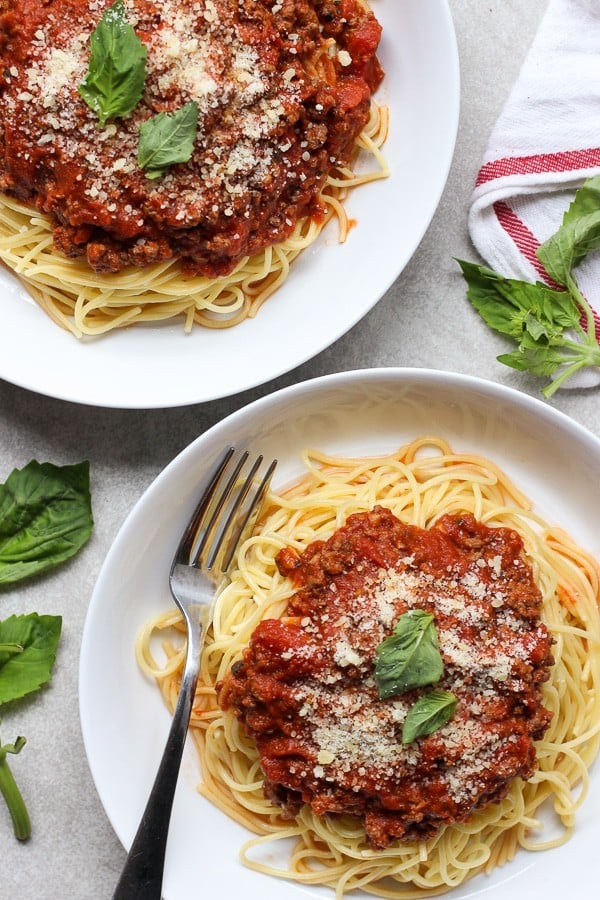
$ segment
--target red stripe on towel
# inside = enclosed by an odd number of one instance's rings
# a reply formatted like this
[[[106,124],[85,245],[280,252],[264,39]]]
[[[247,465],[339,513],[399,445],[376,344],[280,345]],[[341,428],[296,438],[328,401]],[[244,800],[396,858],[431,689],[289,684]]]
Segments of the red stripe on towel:
[[[554,172],[576,171],[590,169],[600,166],[600,147],[586,149],[518,157],[507,157],[492,161],[483,165],[479,171],[476,182],[477,186],[502,177],[517,175],[540,174]]]

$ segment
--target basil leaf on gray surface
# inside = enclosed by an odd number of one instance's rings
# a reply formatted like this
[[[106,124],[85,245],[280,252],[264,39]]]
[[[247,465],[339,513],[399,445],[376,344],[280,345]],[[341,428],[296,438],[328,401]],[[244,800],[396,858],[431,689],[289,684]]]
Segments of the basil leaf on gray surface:
[[[51,569],[73,556],[89,539],[93,526],[89,480],[89,465],[87,461],[74,465],[59,467],[49,463],[39,463],[33,460],[21,470],[15,469],[0,487],[0,587],[12,584]]]
[[[27,615],[13,615],[0,623],[0,706],[18,699],[37,690],[50,679],[61,631],[62,621],[61,616],[40,615],[32,613]]]
[[[546,399],[551,397],[559,387],[577,372],[585,368],[600,366],[600,347],[596,335],[593,311],[580,292],[573,276],[568,275],[566,291],[554,290],[539,282],[531,283],[505,278],[482,266],[458,260],[468,286],[467,297],[490,328],[515,340],[518,346],[514,351],[498,355],[498,361],[517,370],[530,372],[535,375],[552,377],[552,382],[541,390]],[[579,322],[583,315],[585,328]]]
[[[529,332],[539,338],[544,335],[560,334],[563,328],[576,326],[580,315],[576,303],[567,292],[553,289],[539,282],[532,283],[506,278],[483,266],[464,261],[458,260],[468,287],[466,295],[487,324],[496,331],[520,341],[524,333]]]

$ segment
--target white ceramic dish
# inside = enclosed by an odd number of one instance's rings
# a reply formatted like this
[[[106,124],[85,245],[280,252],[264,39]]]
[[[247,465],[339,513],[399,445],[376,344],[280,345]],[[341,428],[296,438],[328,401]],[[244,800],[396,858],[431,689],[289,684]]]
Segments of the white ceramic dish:
[[[109,819],[125,847],[130,844],[153,779],[170,721],[156,687],[141,675],[134,658],[134,639],[145,619],[171,604],[166,578],[171,558],[202,482],[225,446],[231,443],[279,458],[275,484],[284,484],[300,473],[299,451],[306,445],[344,454],[372,454],[388,451],[419,435],[437,432],[458,448],[480,452],[495,460],[530,497],[541,514],[568,530],[579,543],[600,558],[600,507],[596,499],[600,476],[600,441],[568,418],[539,401],[499,385],[460,375],[414,369],[377,369],[329,376],[294,386],[261,399],[231,415],[197,439],[161,473],[130,514],[105,561],[91,601],[83,635],[80,674],[81,723],[91,771]],[[165,900],[197,900],[198,895],[244,896],[275,900],[300,896],[331,897],[330,891],[304,888],[249,871],[239,864],[236,851],[248,834],[197,794],[198,762],[188,747],[174,806],[164,888]],[[454,899],[482,894],[502,900],[510,888],[512,900],[529,900],[543,886],[545,900],[563,900],[572,889],[593,885],[595,856],[600,838],[600,774],[596,765],[589,798],[579,816],[575,836],[565,847],[539,854],[519,853],[515,861],[488,878],[480,877],[448,896]]]
[[[459,75],[456,42],[447,0],[373,0],[373,6],[384,27],[381,57],[387,74],[379,96],[391,109],[391,131],[385,151],[393,172],[388,180],[357,189],[348,200],[349,213],[358,222],[345,245],[339,245],[334,225],[294,263],[291,277],[254,320],[221,332],[198,329],[186,337],[180,322],[148,327],[135,327],[91,341],[80,342],[51,322],[8,271],[0,270],[3,325],[0,334],[0,378],[46,395],[92,405],[125,408],[157,408],[186,405],[231,395],[274,378],[311,358],[349,330],[383,295],[411,258],[430,222],[444,188],[454,149],[459,111]]]

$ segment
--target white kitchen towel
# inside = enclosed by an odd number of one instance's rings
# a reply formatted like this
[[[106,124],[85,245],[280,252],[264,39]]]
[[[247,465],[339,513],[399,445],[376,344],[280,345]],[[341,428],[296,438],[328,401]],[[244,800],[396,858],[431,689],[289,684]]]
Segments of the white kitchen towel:
[[[600,0],[550,0],[512,91],[491,134],[483,162],[477,177],[468,219],[469,233],[476,248],[489,267],[507,277],[550,282],[535,254],[536,248],[557,230],[576,189],[589,177],[600,174]],[[600,253],[596,253],[577,267],[577,279],[584,295],[595,311],[596,334],[600,341]],[[565,386],[578,387],[600,383],[600,371],[587,370]]]

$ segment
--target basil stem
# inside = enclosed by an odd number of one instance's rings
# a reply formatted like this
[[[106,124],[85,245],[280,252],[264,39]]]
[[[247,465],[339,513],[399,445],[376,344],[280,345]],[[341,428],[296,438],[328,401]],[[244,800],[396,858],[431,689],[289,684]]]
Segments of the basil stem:
[[[19,736],[13,744],[0,745],[0,791],[7,805],[12,820],[15,837],[21,841],[27,840],[31,834],[31,825],[29,815],[25,803],[6,759],[8,753],[18,754],[27,741],[24,737]]]

